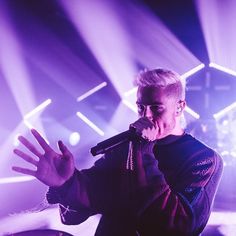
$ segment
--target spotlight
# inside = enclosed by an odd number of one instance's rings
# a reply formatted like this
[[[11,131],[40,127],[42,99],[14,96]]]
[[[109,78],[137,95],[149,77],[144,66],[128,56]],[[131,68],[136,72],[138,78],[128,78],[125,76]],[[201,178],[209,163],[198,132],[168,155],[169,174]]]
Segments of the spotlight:
[[[69,141],[70,145],[74,146],[78,144],[80,140],[80,134],[78,132],[74,132],[70,134]]]
[[[229,125],[229,120],[225,119],[224,121],[223,119],[222,125],[225,126]]]

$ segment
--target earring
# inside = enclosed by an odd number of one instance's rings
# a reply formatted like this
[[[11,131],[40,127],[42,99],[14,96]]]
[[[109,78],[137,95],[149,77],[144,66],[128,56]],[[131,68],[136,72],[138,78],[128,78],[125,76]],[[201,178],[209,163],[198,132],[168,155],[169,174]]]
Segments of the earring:
[[[182,111],[181,107],[178,107],[177,109],[177,113],[180,113]]]

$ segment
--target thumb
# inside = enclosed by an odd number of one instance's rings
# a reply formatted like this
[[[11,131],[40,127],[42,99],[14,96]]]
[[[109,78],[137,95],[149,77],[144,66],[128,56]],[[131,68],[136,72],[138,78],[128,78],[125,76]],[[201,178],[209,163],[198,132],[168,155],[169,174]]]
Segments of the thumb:
[[[71,153],[61,140],[59,141],[58,142],[58,146],[61,152],[65,158],[69,158],[73,155]]]

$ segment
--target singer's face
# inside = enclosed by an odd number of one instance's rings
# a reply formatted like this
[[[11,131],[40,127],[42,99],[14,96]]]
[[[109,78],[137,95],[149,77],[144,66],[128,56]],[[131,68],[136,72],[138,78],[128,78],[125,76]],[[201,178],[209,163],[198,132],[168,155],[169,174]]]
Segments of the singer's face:
[[[138,87],[137,100],[138,113],[140,117],[145,117],[149,119],[157,128],[156,130],[157,134],[157,139],[162,138],[168,135],[173,133],[172,131],[176,128],[176,120],[177,116],[176,114],[178,99],[173,96],[167,96],[164,89],[160,88],[152,87]]]

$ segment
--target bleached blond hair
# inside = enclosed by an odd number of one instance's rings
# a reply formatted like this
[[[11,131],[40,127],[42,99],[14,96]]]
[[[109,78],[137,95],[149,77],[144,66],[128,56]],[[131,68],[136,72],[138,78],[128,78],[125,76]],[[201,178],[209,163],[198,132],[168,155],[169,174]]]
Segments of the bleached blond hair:
[[[134,84],[139,87],[160,87],[166,90],[167,94],[174,96],[180,100],[184,100],[185,98],[185,83],[181,78],[179,74],[171,70],[160,68],[152,70],[148,70],[146,69],[140,72],[139,73],[136,77]]]

